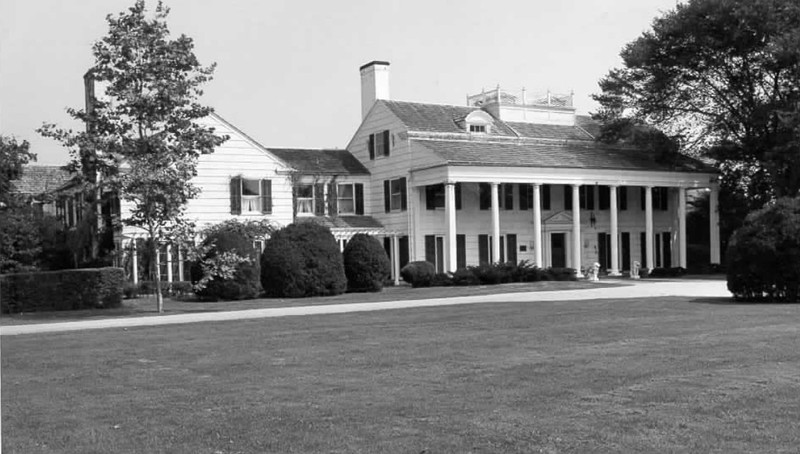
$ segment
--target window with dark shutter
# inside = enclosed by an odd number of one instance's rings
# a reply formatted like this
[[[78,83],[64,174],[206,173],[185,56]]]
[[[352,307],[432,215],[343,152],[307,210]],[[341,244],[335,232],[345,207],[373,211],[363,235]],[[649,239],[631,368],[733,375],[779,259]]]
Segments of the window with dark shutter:
[[[541,185],[541,193],[540,197],[541,197],[542,210],[551,210],[551,185]]]
[[[517,234],[506,234],[507,251],[508,249],[507,257],[507,261],[517,265]]]
[[[241,214],[241,177],[232,177],[230,181],[230,210],[231,214],[237,215]]]
[[[456,210],[461,210],[462,208],[462,187],[461,183],[455,183],[455,200]]]
[[[627,195],[628,191],[626,186],[620,186],[618,189],[618,206],[619,210],[627,210]]]
[[[515,184],[502,184],[504,203],[504,208],[507,210],[513,210],[514,190]]]
[[[572,205],[572,197],[573,187],[570,185],[565,185],[563,186],[564,198],[564,210],[572,210],[573,206]]]
[[[388,213],[391,211],[391,191],[390,180],[384,180],[384,196],[385,212]]]
[[[437,208],[444,208],[444,184],[438,184],[436,185],[428,185],[425,187],[426,203],[426,210],[434,210]]]
[[[462,269],[466,268],[466,236],[463,234],[456,234],[456,249],[457,255],[456,259],[457,265],[457,269]]]
[[[599,210],[610,210],[610,186],[599,186]]]
[[[640,187],[640,202],[641,210],[646,210],[646,188],[644,187]],[[641,265],[644,266],[644,265],[645,264]]]
[[[519,184],[519,210],[528,210],[532,208],[533,198],[533,184]]]
[[[400,209],[403,211],[407,210],[407,185],[406,178],[404,177],[400,179],[401,181],[400,185],[401,199],[401,205]]]
[[[435,265],[436,263],[436,239],[434,235],[425,235],[425,260]]]
[[[478,236],[479,264],[485,264],[490,263],[489,250],[489,235],[482,234]]]
[[[361,183],[355,183],[355,195],[356,215],[364,215],[364,185]]]
[[[263,179],[261,182],[261,209],[262,213],[267,214],[272,214],[272,191],[271,180]]]

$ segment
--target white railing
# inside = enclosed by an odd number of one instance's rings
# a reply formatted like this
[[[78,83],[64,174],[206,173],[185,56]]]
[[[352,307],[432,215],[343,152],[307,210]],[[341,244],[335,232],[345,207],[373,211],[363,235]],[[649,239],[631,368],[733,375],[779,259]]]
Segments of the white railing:
[[[499,98],[501,105],[540,106],[573,107],[573,93],[565,94],[559,94],[548,91],[544,92],[528,92],[524,89],[517,91],[511,91],[502,89],[498,88],[473,95],[467,96],[467,105],[478,107],[488,104],[497,103]]]

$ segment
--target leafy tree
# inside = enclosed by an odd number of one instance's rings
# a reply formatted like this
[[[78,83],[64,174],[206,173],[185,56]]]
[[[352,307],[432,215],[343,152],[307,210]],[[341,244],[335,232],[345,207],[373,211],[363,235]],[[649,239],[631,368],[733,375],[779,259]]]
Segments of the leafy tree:
[[[88,183],[98,182],[107,185],[131,205],[130,216],[124,220],[129,225],[142,228],[151,237],[156,270],[159,264],[156,249],[179,231],[185,231],[184,211],[187,202],[199,192],[190,181],[196,174],[196,166],[200,155],[210,153],[227,138],[214,134],[214,129],[198,121],[212,113],[213,109],[198,102],[203,84],[211,80],[215,65],[203,67],[194,55],[192,39],[184,35],[171,40],[166,21],[169,9],[159,2],[150,18],[143,0],[139,0],[126,12],[107,16],[109,33],[93,45],[95,64],[87,76],[105,91],[85,110],[68,109],[71,116],[86,123],[86,131],[76,132],[59,129],[52,125],[45,125],[40,131],[43,135],[55,138],[71,149],[73,169],[80,170]],[[163,309],[160,277],[155,272],[158,312]]]
[[[594,96],[601,106],[595,117],[605,122],[603,139],[609,141],[625,140],[640,124],[655,127],[678,144],[683,152],[707,157],[716,161],[723,175],[721,202],[743,207],[736,215],[740,221],[746,213],[777,197],[797,195],[800,190],[800,4],[795,0],[689,0],[654,20],[652,28],[622,50],[623,67],[610,71],[599,83],[602,92]]]
[[[14,137],[7,137],[0,134],[0,203],[9,204],[10,182],[19,178],[22,172],[23,166],[32,161],[36,161],[36,155],[30,152],[29,145],[27,141],[18,142]]]

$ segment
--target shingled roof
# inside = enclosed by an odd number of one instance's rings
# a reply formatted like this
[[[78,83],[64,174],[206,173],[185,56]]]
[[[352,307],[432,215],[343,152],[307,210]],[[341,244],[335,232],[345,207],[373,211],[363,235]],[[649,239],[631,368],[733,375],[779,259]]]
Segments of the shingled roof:
[[[268,148],[267,150],[275,155],[284,161],[296,170],[304,174],[331,175],[369,175],[369,171],[352,155],[347,150],[331,149],[300,149]]]
[[[418,138],[413,140],[428,149],[451,165],[501,166],[551,168],[581,168],[627,170],[702,172],[715,172],[715,170],[700,161],[681,155],[676,156],[670,160],[658,159],[655,154],[631,148],[607,146],[593,141],[552,143],[554,142],[524,140],[516,141],[452,140],[434,140]]]
[[[412,131],[447,133],[464,133],[464,129],[458,125],[458,121],[463,121],[467,115],[474,111],[481,109],[475,107],[429,104],[383,100],[377,101],[387,106],[392,112],[396,116]],[[497,118],[493,118],[492,135],[514,137],[517,135]]]
[[[11,181],[11,192],[14,193],[36,195],[54,191],[68,182],[73,175],[57,166],[31,165],[33,166],[25,166],[19,179]]]

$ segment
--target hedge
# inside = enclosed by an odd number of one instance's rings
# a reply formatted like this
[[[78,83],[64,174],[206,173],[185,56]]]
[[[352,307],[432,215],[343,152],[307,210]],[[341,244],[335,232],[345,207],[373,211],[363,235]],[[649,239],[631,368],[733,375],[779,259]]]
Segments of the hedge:
[[[356,234],[348,241],[343,253],[344,268],[347,279],[347,287],[349,292],[378,292],[382,290],[384,283],[391,275],[391,264],[388,256],[381,243],[373,237],[365,234]]]
[[[124,281],[124,272],[122,268],[106,267],[107,268],[84,269],[12,274],[0,276],[0,310],[5,313],[44,311],[53,311],[120,307],[122,300]]]

